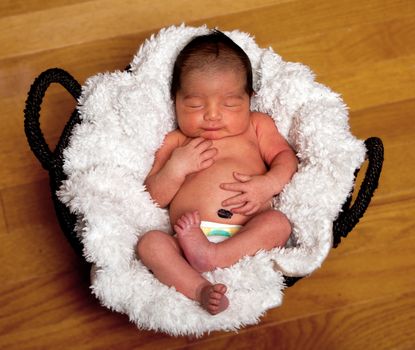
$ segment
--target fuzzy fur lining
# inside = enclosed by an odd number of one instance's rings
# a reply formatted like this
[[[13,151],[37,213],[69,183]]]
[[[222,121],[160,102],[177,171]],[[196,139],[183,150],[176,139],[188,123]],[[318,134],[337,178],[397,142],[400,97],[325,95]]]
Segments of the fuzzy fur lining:
[[[214,330],[235,330],[245,325],[257,323],[266,310],[282,303],[283,275],[304,276],[319,268],[332,246],[332,225],[353,186],[354,172],[364,160],[365,150],[363,142],[352,136],[349,130],[347,109],[339,96],[326,87],[315,82],[313,74],[306,66],[296,63],[285,62],[272,49],[261,49],[248,34],[236,31],[226,33],[245,50],[251,60],[257,94],[252,100],[252,109],[269,114],[295,151],[300,161],[299,170],[275,201],[274,206],[286,214],[293,224],[293,234],[287,247],[266,252],[261,251],[253,257],[246,257],[231,267],[204,274],[211,281],[227,284],[230,307],[219,315],[212,316],[200,308],[198,304],[159,282],[135,256],[135,245],[141,235],[152,229],[171,230],[167,211],[156,206],[143,186],[144,179],[151,168],[156,150],[160,147],[166,134],[176,127],[169,87],[174,60],[181,48],[194,36],[204,34],[209,30],[205,27],[194,28],[183,26],[165,28],[142,44],[131,65],[132,72],[121,71],[99,74],[88,79],[84,87],[78,106],[82,122],[74,128],[70,143],[64,153],[64,170],[68,177],[58,192],[59,198],[79,217],[77,230],[85,248],[84,256],[95,265],[91,288],[102,304],[113,310],[127,314],[139,328],[163,331],[173,335],[192,334],[198,336]]]

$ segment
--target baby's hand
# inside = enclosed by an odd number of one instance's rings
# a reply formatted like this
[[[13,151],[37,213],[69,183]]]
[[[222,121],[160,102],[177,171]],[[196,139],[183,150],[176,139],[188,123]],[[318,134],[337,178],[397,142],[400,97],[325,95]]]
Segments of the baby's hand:
[[[189,174],[203,170],[211,166],[214,162],[214,156],[218,153],[217,149],[212,147],[212,140],[207,140],[201,137],[199,137],[192,140],[186,145],[176,148],[173,152],[169,161],[170,165],[175,168],[175,172],[184,177]]]
[[[251,215],[255,213],[272,199],[273,194],[270,190],[272,187],[268,179],[264,175],[252,176],[241,174],[234,172],[234,176],[237,182],[231,183],[224,183],[219,186],[225,190],[240,193],[222,202],[222,206],[237,206],[230,210],[234,213],[245,215]]]

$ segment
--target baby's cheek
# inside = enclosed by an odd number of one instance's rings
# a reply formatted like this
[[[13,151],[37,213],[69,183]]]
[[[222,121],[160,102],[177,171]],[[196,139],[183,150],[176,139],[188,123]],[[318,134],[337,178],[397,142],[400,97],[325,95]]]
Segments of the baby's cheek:
[[[182,132],[185,135],[189,137],[196,137],[196,135],[197,127],[195,123],[189,120],[185,120],[187,121],[180,121],[178,124],[179,128]]]
[[[246,118],[235,118],[235,119],[232,125],[232,128],[235,134],[240,134],[244,132],[248,129],[250,124],[249,122],[249,118],[245,119]]]

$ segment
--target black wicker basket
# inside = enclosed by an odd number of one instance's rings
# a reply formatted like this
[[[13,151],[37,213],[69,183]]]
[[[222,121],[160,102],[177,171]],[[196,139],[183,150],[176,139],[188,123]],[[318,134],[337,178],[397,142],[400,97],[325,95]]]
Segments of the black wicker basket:
[[[83,247],[75,231],[75,226],[77,218],[57,197],[56,192],[60,187],[66,176],[63,170],[63,152],[68,144],[73,128],[80,120],[78,110],[75,109],[65,127],[57,145],[53,153],[49,148],[42,133],[39,122],[42,100],[49,85],[53,83],[60,83],[77,100],[81,94],[81,86],[70,74],[60,68],[52,68],[40,74],[33,83],[29,91],[24,112],[25,118],[25,132],[31,149],[42,165],[49,173],[52,198],[59,223],[67,239],[77,254],[82,257]],[[363,216],[377,187],[383,163],[383,143],[378,137],[370,137],[365,142],[367,152],[366,157],[368,161],[368,166],[356,198],[353,204],[351,194],[345,203],[340,214],[333,224],[333,248],[337,247],[343,238],[347,236]],[[286,286],[291,286],[302,277],[285,277]]]

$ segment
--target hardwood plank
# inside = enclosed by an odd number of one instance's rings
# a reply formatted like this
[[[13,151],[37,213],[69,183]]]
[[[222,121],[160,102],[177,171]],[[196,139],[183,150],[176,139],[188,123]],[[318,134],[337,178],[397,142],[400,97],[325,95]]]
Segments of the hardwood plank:
[[[66,70],[73,75],[76,80],[82,84],[86,78],[97,73],[123,69],[130,63],[142,42],[151,35],[152,31],[144,31],[146,32],[119,37],[79,44],[33,54],[29,54],[13,58],[0,60],[0,95],[7,99],[16,98],[16,100],[10,100],[9,103],[18,102],[22,107],[26,97],[26,95],[34,79],[44,70],[55,67],[59,67]],[[12,90],[9,86],[13,86]]]
[[[115,346],[123,342],[117,337],[112,336],[105,330],[112,329],[122,333],[126,344],[139,344],[149,349],[166,349],[172,340],[163,335],[150,332],[138,333],[134,326],[128,324],[126,318],[100,309],[88,294],[88,281],[87,270],[76,273],[49,274],[20,283],[7,284],[0,286],[0,300],[4,317],[0,319],[0,333],[7,335],[2,339],[10,341],[5,345],[14,344],[20,349],[34,341],[47,348],[49,344],[67,344],[70,338],[72,347],[84,346],[89,348],[85,340],[93,336],[100,338],[90,342],[97,348],[102,344]],[[408,236],[404,245],[399,241],[394,241],[388,246],[373,245],[364,250],[352,252],[346,256],[338,254],[339,250],[333,250],[323,267],[309,278],[286,290],[285,302],[282,307],[270,311],[262,320],[260,324],[241,331],[241,333],[255,329],[259,334],[270,327],[297,319],[306,324],[317,314],[329,314],[338,310],[359,309],[362,304],[375,302],[380,299],[388,298],[392,295],[410,293],[414,292],[413,277],[415,270],[415,262],[412,257],[415,246],[415,238]],[[172,344],[179,345],[186,341],[193,343],[210,339],[218,341],[221,336],[233,337],[232,333],[215,332],[200,339],[179,338]]]
[[[123,1],[115,4],[110,0],[101,1],[92,1],[59,8],[53,8],[41,11],[0,19],[0,41],[7,43],[1,53],[0,58],[19,56],[23,54],[33,53],[56,48],[128,34],[139,31],[158,28],[175,23],[179,24],[190,19],[203,19],[227,13],[238,13],[284,2],[280,0],[263,0],[254,4],[250,0],[237,1],[226,0],[218,3],[212,0],[205,1],[183,0],[177,1],[171,5],[162,0],[131,2],[133,1]],[[91,14],[94,14],[94,22],[91,21]],[[29,29],[23,32],[21,28]]]
[[[347,1],[338,1],[334,7],[330,2],[322,0],[306,0],[255,9],[245,14],[233,14],[229,13],[211,18],[197,19],[192,22],[197,25],[205,23],[210,26],[218,26],[224,30],[231,30],[237,28],[254,33],[261,46],[272,42],[279,43],[310,35],[310,32],[317,33],[334,31],[340,28],[351,28],[356,25],[375,23],[394,20],[404,20],[408,18],[412,18],[415,13],[415,5],[411,0],[385,1],[370,0],[362,3],[357,0]]]
[[[7,286],[1,286],[0,301],[2,308],[2,317],[0,317],[0,348],[15,349],[30,349],[34,347],[39,347],[43,349],[54,349],[58,343],[60,348],[67,349],[80,348],[84,349],[131,348],[136,347],[142,349],[158,349],[162,350],[185,344],[186,338],[172,338],[166,335],[147,331],[139,331],[134,324],[129,323],[126,316],[110,312],[100,306],[88,290],[88,272],[82,270],[77,272],[47,275],[27,281]],[[111,332],[107,332],[110,326]]]
[[[8,140],[0,145],[0,164],[8,164],[0,169],[0,190],[11,187],[30,183],[33,181],[38,181],[46,179],[48,177],[48,173],[43,169],[38,161],[32,153],[23,135],[21,135],[15,142]]]
[[[99,348],[100,344],[104,346],[113,346],[127,344],[144,346],[143,349],[161,349],[172,348],[184,343],[205,344],[205,340],[212,339],[218,347],[222,339],[232,339],[235,335],[218,332],[199,340],[182,338],[176,339],[169,338],[163,335],[150,332],[139,332],[123,317],[100,309],[85,293],[87,289],[82,281],[80,287],[79,278],[75,274],[65,278],[66,275],[55,276],[51,275],[47,281],[26,283],[2,291],[1,296],[4,313],[6,317],[0,328],[5,336],[1,339],[8,348],[21,349],[35,341],[44,348],[52,347],[55,343],[68,344],[69,340],[72,347]],[[346,309],[350,312],[347,317],[354,315],[358,319],[366,314],[365,305],[378,305],[378,300],[389,299],[394,300],[388,292],[380,293],[386,297],[378,295],[369,302],[363,302],[364,298],[351,305],[340,300],[338,294],[354,293],[353,284],[349,276],[340,277],[340,282],[351,286],[344,290],[341,285],[334,283],[338,292],[334,292],[325,282],[330,282],[327,278],[314,283],[314,291],[310,287],[302,291],[302,295],[291,293],[291,290],[300,289],[298,284],[287,292],[286,303],[290,303],[290,310],[294,308],[294,315],[291,311],[289,318],[281,317],[281,312],[273,309],[274,318],[268,315],[259,326],[250,327],[241,331],[238,337],[251,331],[261,334],[272,327],[285,327],[286,321],[294,320],[300,324],[308,324],[311,320],[329,315],[342,314]],[[331,308],[305,308],[304,302],[312,300],[315,306],[328,305],[327,298],[332,302]],[[110,327],[117,336],[105,331]],[[41,286],[44,293],[40,294],[36,292]],[[299,317],[295,317],[295,312],[302,310]],[[304,310],[308,310],[311,313],[304,317]],[[330,317],[328,323],[337,323]],[[362,279],[362,284],[367,284],[367,279]],[[307,282],[308,285],[315,277],[311,277]],[[400,314],[395,305],[393,309]],[[403,294],[406,289],[400,289]],[[388,277],[386,271],[384,279]],[[14,311],[8,314],[9,309]],[[373,310],[373,306],[367,308]],[[325,286],[322,291],[321,285]],[[328,277],[333,280],[333,276]],[[331,294],[336,294],[330,298]]]
[[[272,31],[256,39],[264,47],[271,46],[287,60],[299,61],[310,66],[317,75],[329,75],[337,70],[339,66],[354,67],[361,65],[366,67],[368,63],[414,54],[415,45],[412,39],[415,29],[415,16],[407,19],[377,23],[366,24],[313,33],[293,39],[276,41],[272,36]],[[87,77],[97,72],[109,70],[121,69],[127,65],[142,41],[152,33],[147,31],[145,32],[118,37],[116,41],[112,38],[53,50],[34,55],[26,55],[22,57],[1,60],[0,71],[4,87],[14,86],[14,89],[5,89],[1,92],[7,96],[24,95],[36,75],[50,67],[49,62],[55,62],[73,72],[78,80],[82,81]],[[86,66],[95,69],[82,74],[78,71]],[[255,25],[251,24],[249,28],[244,29],[255,35]],[[229,19],[226,15],[224,22]]]
[[[397,203],[401,201],[409,200],[415,196],[414,187],[415,181],[412,175],[412,169],[408,164],[414,161],[413,151],[415,148],[415,143],[409,141],[405,144],[400,144],[396,145],[387,143],[384,143],[385,151],[385,159],[383,163],[382,171],[380,176],[378,188],[376,189],[371,201],[371,206],[382,205],[386,203]],[[357,193],[362,183],[367,167],[367,163],[364,163],[362,168],[357,177],[354,188],[353,195],[353,201],[356,199]]]
[[[0,235],[6,232],[7,232],[7,224],[5,214],[5,210],[2,196],[0,191]]]
[[[342,252],[343,247],[349,245],[354,247],[353,236],[344,241],[340,247],[331,251],[323,266],[309,277],[304,279],[285,291],[284,304],[278,309],[273,310],[265,317],[263,322],[282,320],[299,317],[324,310],[350,305],[373,299],[387,297],[392,294],[409,292],[414,291],[413,278],[415,267],[415,262],[411,253],[415,247],[415,239],[410,236],[401,241],[393,242],[388,246],[379,240],[379,246],[376,242],[368,247],[359,247],[354,251],[347,249],[345,253]],[[376,227],[369,233],[375,237],[377,232]]]
[[[349,122],[353,133],[360,139],[365,139],[371,136],[376,136],[381,138],[384,144],[388,145],[406,145],[408,140],[410,140],[413,134],[413,122],[412,118],[415,107],[415,99],[411,99],[394,103],[388,103],[357,111],[351,111]]]
[[[343,95],[343,99],[352,111],[363,109],[374,106],[408,100],[414,98],[415,84],[415,55],[409,55],[390,60],[386,60],[379,62],[355,68],[348,67],[338,73],[327,76],[319,76],[318,81],[329,86],[333,90]]]
[[[415,197],[405,200],[401,200],[389,203],[377,203],[374,205],[370,205],[365,214],[358,224],[350,234],[347,239],[343,239],[342,243],[336,251],[336,257],[346,257],[350,254],[363,252],[367,249],[371,249],[376,246],[379,249],[386,250],[390,245],[397,244],[403,245],[407,244],[407,239],[411,237],[411,233],[415,231]]]
[[[36,75],[29,75],[24,70],[16,72],[15,65],[19,66],[23,59],[19,60],[9,60],[3,61],[3,72],[0,71],[0,75],[4,84],[4,89],[1,89],[2,96],[4,94],[10,98],[6,98],[4,103],[6,114],[13,116],[9,122],[10,118],[6,119],[5,123],[11,123],[16,117],[21,119],[21,114],[12,113],[16,105],[24,106],[24,101],[28,88]],[[81,51],[77,48],[73,48],[74,51],[72,56],[70,50],[66,49],[62,52],[54,57],[47,56],[47,60],[56,60],[56,62],[61,62],[64,57],[70,56],[80,57],[87,56],[87,62],[95,62],[96,65],[103,56],[97,56],[96,52],[102,52],[96,47],[87,45],[83,45]],[[398,95],[402,94],[400,87],[401,85],[399,79],[407,80],[410,84],[406,90],[406,94],[403,98],[407,97],[411,98],[413,89],[411,89],[412,85],[411,80],[405,77],[406,71],[399,73],[398,78],[394,78],[395,82],[394,84],[388,84],[388,86],[392,85],[396,88]],[[56,108],[60,106],[66,107],[65,113],[59,111],[61,115],[67,115],[72,109],[72,104],[68,104],[71,97],[63,97],[67,93],[63,92],[58,98],[62,98],[67,104],[61,104],[60,99],[54,102]],[[128,62],[136,48],[129,48],[131,55],[125,55],[124,53],[125,59],[124,64],[112,64],[113,69],[122,67]],[[357,74],[355,78],[358,85],[361,86],[362,84],[361,80],[367,80],[366,73],[362,74]],[[332,88],[335,84],[341,85],[341,78],[328,76],[329,80],[337,81],[329,84]],[[87,76],[92,74],[83,73],[78,79],[78,74],[75,74],[78,80],[83,81]],[[374,96],[378,96],[377,85],[375,85],[370,93]],[[390,62],[390,66],[395,67],[400,65],[399,59],[397,62]],[[47,68],[43,65],[39,65],[37,72],[38,73]],[[86,52],[93,52],[95,56],[91,59]],[[18,128],[9,128],[8,124],[4,130],[18,130]],[[133,45],[133,39],[129,38],[128,40],[129,45]],[[74,72],[81,70],[74,64]],[[79,65],[86,64],[81,60],[77,60]],[[408,68],[409,73],[413,70],[411,65]],[[382,95],[390,94],[390,89]],[[44,126],[48,127],[49,121],[44,123]],[[395,76],[394,72],[390,72],[390,76]],[[349,90],[353,91],[355,90],[353,85]],[[9,89],[8,86],[14,86],[14,89]],[[396,99],[402,99],[402,96],[397,96]],[[117,55],[121,53],[121,49],[117,51]],[[19,94],[19,98],[11,98],[15,96]],[[363,71],[364,73],[367,67],[364,67]],[[48,91],[48,95],[54,95]],[[54,86],[52,85],[50,89],[53,90]],[[358,92],[354,95],[360,96]],[[139,39],[143,40],[145,36],[144,36]],[[108,68],[103,65],[103,69]],[[344,85],[348,86],[347,81]],[[370,45],[362,45],[366,47]],[[27,57],[24,58],[27,62]],[[44,112],[42,110],[42,117]],[[104,55],[106,58],[108,55]],[[384,77],[379,78],[383,79]]]
[[[40,121],[41,130],[51,150],[55,148],[56,143],[60,136],[65,125],[69,119],[76,106],[76,102],[68,92],[56,84],[52,84],[47,91],[46,96],[41,106]],[[26,138],[24,127],[24,111],[25,103],[22,96],[19,102],[15,103],[15,98],[8,99],[6,98],[2,99],[4,108],[3,113],[8,116],[1,122],[2,128],[0,131],[0,136],[3,141],[0,147],[4,154],[10,153],[14,153],[16,145],[23,152],[30,147]],[[18,155],[8,154],[12,157]],[[21,108],[16,108],[17,105]]]
[[[385,8],[379,8],[379,3],[374,9],[369,1],[364,3],[369,7],[365,9],[350,2],[338,4],[339,16],[326,12],[328,9],[325,5],[314,2],[312,7],[306,2],[299,2],[255,11],[255,15],[265,22],[259,29],[257,25],[254,31],[255,22],[245,17],[246,22],[230,15],[223,18],[224,29],[233,29],[237,27],[252,33],[257,37],[257,42],[262,46],[291,40],[304,37],[309,32],[308,28],[313,26],[313,33],[318,33],[322,48],[318,47],[315,62],[310,67],[318,73],[317,80],[327,85],[337,92],[341,93],[345,101],[353,111],[380,104],[400,101],[413,98],[415,65],[414,61],[413,50],[409,49],[410,54],[404,49],[404,56],[398,47],[406,47],[413,48],[414,42],[411,34],[413,26],[413,16],[406,17],[402,12],[415,14],[415,3],[406,1],[400,4],[382,2]],[[327,50],[324,43],[335,52],[332,65],[342,69],[324,70],[325,64],[320,62],[325,62],[324,54]],[[378,50],[383,50],[383,59],[372,61],[363,62],[365,55],[373,57],[370,46],[378,47]],[[338,42],[330,42],[331,37],[335,40],[336,33],[344,38],[350,32],[343,48]],[[388,11],[388,19],[394,19],[395,25],[389,26],[383,22],[385,16],[383,11]],[[360,30],[363,25],[369,32],[356,37],[354,34]],[[288,58],[299,62],[309,63],[300,56]],[[377,29],[382,25],[387,26],[389,30],[383,29],[384,33],[377,33]],[[300,14],[294,20],[287,12]],[[348,62],[344,62],[349,56],[358,57]],[[361,55],[359,48],[363,46],[367,47]],[[208,25],[217,24],[217,19],[213,19]],[[278,27],[274,26],[275,18],[278,18]],[[267,42],[261,43],[263,37],[268,38]],[[408,36],[399,34],[408,30]],[[273,44],[274,48],[278,51],[278,44]],[[357,46],[356,43],[359,39],[363,42]],[[398,25],[403,19],[402,27]],[[400,54],[392,54],[398,50]],[[345,57],[338,62],[339,57]],[[333,27],[335,34],[331,34]],[[375,37],[370,36],[376,32]],[[393,9],[396,4],[398,8]],[[303,7],[308,6],[307,10]]]
[[[404,145],[392,145],[386,144],[385,151],[385,158],[381,176],[379,183],[379,186],[373,199],[373,203],[376,204],[402,200],[414,197],[415,181],[413,174],[413,168],[408,165],[410,164],[414,164],[415,158],[413,150],[415,150],[415,140]]]
[[[412,119],[413,111],[415,107],[415,99],[378,106],[359,111],[352,111],[350,117],[350,124],[353,132],[359,139],[365,139],[371,136],[376,136],[381,138],[383,142],[385,150],[385,158],[379,186],[372,200],[372,205],[375,205],[406,198],[414,197],[415,181],[411,173],[412,172],[410,164],[413,164],[413,150],[415,150],[415,144],[413,138],[414,131]],[[360,172],[356,183],[361,184],[366,167]]]
[[[0,18],[10,16],[23,14],[25,13],[38,11],[54,7],[58,7],[65,6],[71,4],[89,1],[91,0],[45,0],[41,1],[35,0],[2,0],[0,3]]]
[[[254,328],[241,331],[239,334],[226,337],[218,337],[186,347],[193,350],[200,349],[206,350],[231,349],[336,349],[412,349],[415,344],[413,336],[413,329],[415,325],[415,292],[406,294],[397,294],[386,298],[382,298],[369,302],[340,308],[324,313],[319,313],[306,318],[295,319],[284,323],[275,324],[260,329]]]
[[[7,221],[7,231],[0,231],[0,238],[2,242],[0,249],[1,280],[6,284],[30,279],[79,267],[80,262],[67,241],[58,224],[50,197],[49,182],[45,180],[40,182],[5,189],[0,192],[3,201],[5,217]]]
[[[272,31],[268,33],[268,38],[261,37],[262,41],[266,40],[265,46],[271,46],[287,61],[301,62],[311,67],[317,76],[332,74],[346,67],[357,67],[379,62],[384,60],[415,54],[415,42],[413,38],[415,34],[415,17],[376,23],[360,24],[336,28],[319,32],[314,31],[306,35],[284,40],[274,40]]]

